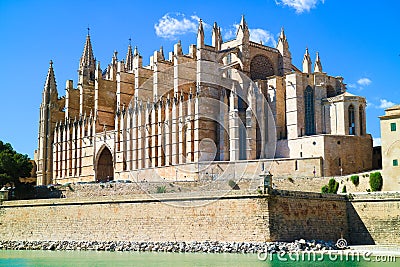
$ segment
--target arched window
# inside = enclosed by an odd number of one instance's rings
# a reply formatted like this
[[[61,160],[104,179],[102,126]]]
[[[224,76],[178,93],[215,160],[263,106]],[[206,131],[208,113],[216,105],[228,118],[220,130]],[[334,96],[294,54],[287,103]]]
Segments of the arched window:
[[[273,76],[275,72],[274,71],[273,65],[268,57],[261,55],[257,55],[251,60],[250,65],[250,75],[252,80],[266,80],[268,76]]]
[[[348,109],[348,114],[349,130],[349,135],[355,135],[355,115],[354,106],[352,105],[350,105]]]
[[[360,135],[364,135],[364,110],[362,106],[360,106],[359,109],[359,123],[360,131],[359,129]]]
[[[314,94],[313,90],[311,86],[307,86],[307,87],[304,92],[305,113],[305,135],[311,135],[315,134],[315,129],[314,108]]]
[[[333,97],[337,95],[336,90],[330,85],[329,84],[326,88],[327,92],[327,97]]]

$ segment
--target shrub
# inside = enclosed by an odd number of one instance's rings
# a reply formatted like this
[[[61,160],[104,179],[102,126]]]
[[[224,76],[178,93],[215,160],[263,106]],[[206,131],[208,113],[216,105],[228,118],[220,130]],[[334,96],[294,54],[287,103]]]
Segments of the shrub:
[[[232,189],[236,190],[240,189],[236,182],[232,180],[230,180],[229,179],[228,184]]]
[[[166,186],[158,186],[157,189],[157,193],[166,193]]]
[[[342,193],[347,193],[347,189],[345,184],[342,189]]]
[[[321,189],[321,193],[328,193],[329,189],[327,185],[323,186]]]
[[[370,180],[369,178],[370,187],[372,192],[377,191],[381,191],[383,183],[383,180],[380,172],[375,172],[370,174]]]
[[[357,187],[359,184],[359,176],[357,175],[353,175],[350,177],[353,184]]]
[[[328,186],[329,190],[329,194],[330,193],[336,194],[338,190],[339,184],[335,179],[331,178],[329,181]]]
[[[331,178],[328,183],[328,185],[326,185],[321,188],[321,192],[323,193],[327,193],[336,194],[338,190],[339,184],[334,178]]]

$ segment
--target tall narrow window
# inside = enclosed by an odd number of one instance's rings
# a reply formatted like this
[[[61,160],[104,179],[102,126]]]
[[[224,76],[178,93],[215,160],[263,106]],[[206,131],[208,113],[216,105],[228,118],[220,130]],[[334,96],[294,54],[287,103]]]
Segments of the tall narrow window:
[[[232,63],[232,55],[230,54],[229,53],[226,57],[226,64],[228,65]],[[231,68],[228,68],[227,73],[227,78],[230,79],[232,75]]]
[[[311,86],[307,86],[307,87],[304,92],[305,112],[305,135],[311,135],[315,134],[315,128],[314,109],[314,94],[313,90]]]
[[[364,135],[364,110],[362,106],[360,106],[359,109],[359,121],[360,135]]]
[[[391,131],[396,131],[396,123],[392,123],[390,124],[391,128]]]
[[[352,105],[350,105],[348,109],[348,114],[349,130],[349,135],[355,135],[355,124],[354,117],[355,119],[354,110],[354,106]]]
[[[393,166],[398,166],[398,161],[399,160],[395,159],[393,161]]]

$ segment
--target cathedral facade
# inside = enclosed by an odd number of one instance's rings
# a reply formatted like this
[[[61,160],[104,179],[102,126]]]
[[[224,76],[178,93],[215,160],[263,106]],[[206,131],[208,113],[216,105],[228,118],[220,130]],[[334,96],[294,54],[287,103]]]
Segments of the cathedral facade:
[[[310,176],[326,176],[350,173],[372,169],[372,137],[366,133],[365,98],[348,93],[342,77],[333,77],[323,72],[321,60],[317,52],[314,67],[307,48],[303,59],[302,70],[293,65],[287,38],[282,28],[276,49],[251,41],[247,24],[243,16],[234,39],[223,42],[220,29],[215,22],[212,32],[212,45],[205,44],[203,25],[199,22],[196,44],[190,45],[188,54],[183,53],[181,43],[177,43],[167,59],[162,48],[151,55],[149,66],[144,66],[137,48],[132,49],[130,44],[125,60],[119,60],[115,51],[111,63],[102,70],[93,53],[91,41],[88,33],[78,72],[78,83],[75,88],[71,79],[66,82],[65,97],[59,97],[52,62],[47,75],[40,110],[38,148],[35,152],[37,167],[37,184],[62,183],[80,181],[103,181],[115,179],[138,179],[139,173],[148,180],[153,179],[155,169],[162,179],[183,180],[200,179],[202,173],[214,172],[217,168],[230,175],[237,170],[225,167],[230,163],[249,164],[258,171],[254,164],[263,163],[273,166],[273,175]]]

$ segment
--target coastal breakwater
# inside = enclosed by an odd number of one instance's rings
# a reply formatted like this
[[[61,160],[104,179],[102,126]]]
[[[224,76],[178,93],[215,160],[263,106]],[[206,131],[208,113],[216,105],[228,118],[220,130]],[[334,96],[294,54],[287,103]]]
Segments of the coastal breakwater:
[[[4,201],[0,207],[0,236],[3,241],[88,241],[105,242],[109,241],[166,242],[216,241],[225,242],[255,242],[292,241],[297,239],[320,240],[330,240],[335,241],[342,237],[353,243],[370,244],[384,244],[399,243],[400,238],[397,233],[389,239],[390,234],[395,232],[399,225],[398,217],[389,219],[397,214],[389,210],[400,204],[400,198],[396,195],[392,196],[390,201],[385,197],[369,199],[354,196],[350,201],[343,195],[327,195],[315,193],[276,190],[268,194],[262,194],[239,191],[190,193],[184,194],[167,193],[163,194],[104,197],[98,197],[83,199],[51,199],[16,201]],[[378,209],[381,215],[381,221],[374,220]],[[389,228],[388,234],[381,233]]]

